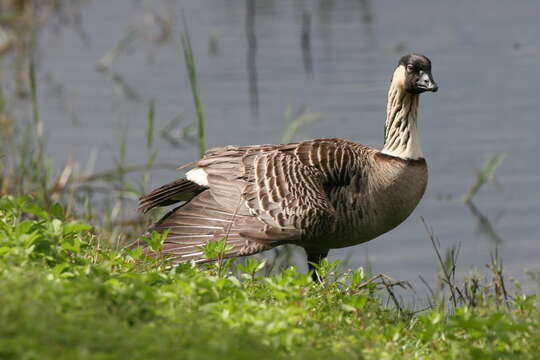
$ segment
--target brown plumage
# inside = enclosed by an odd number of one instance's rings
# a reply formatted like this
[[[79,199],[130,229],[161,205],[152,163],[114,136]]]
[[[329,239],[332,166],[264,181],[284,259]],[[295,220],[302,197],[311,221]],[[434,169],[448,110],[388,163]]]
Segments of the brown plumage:
[[[153,208],[171,205],[179,202],[180,201],[187,201],[192,199],[196,195],[207,188],[185,179],[179,179],[175,181],[162,186],[154,190],[140,199],[139,207],[139,211],[146,213]]]
[[[319,139],[281,145],[229,146],[209,150],[201,160],[189,165],[195,168],[187,174],[188,179],[180,179],[159,188],[141,198],[140,209],[146,211],[155,207],[186,201],[163,217],[150,229],[160,232],[170,229],[162,251],[171,255],[172,261],[178,263],[190,261],[205,262],[200,245],[225,238],[230,249],[223,257],[250,255],[283,244],[296,244],[306,249],[309,261],[317,261],[326,255],[329,249],[355,245],[372,239],[390,230],[406,219],[420,201],[427,185],[427,166],[420,150],[416,128],[416,111],[419,93],[428,90],[437,91],[431,76],[429,59],[413,54],[402,58],[395,72],[390,89],[385,128],[385,147],[381,151],[343,139]],[[417,87],[411,81],[416,76]]]

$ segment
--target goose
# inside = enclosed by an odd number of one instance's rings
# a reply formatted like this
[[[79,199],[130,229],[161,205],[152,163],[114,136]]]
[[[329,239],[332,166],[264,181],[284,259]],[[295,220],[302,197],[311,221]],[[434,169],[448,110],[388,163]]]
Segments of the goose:
[[[162,186],[140,198],[139,210],[145,213],[156,207],[180,204],[151,226],[149,231],[168,232],[160,253],[169,255],[173,264],[190,262],[201,263],[216,260],[205,258],[200,245],[225,238],[227,247],[221,258],[251,255],[284,244],[295,244],[306,250],[309,269],[313,270],[331,249],[346,247],[366,242],[396,227],[412,213],[424,194],[428,179],[427,165],[421,149],[417,125],[417,112],[420,94],[427,91],[436,92],[438,87],[431,74],[431,61],[425,56],[414,53],[401,57],[393,74],[389,89],[384,130],[384,145],[381,151],[346,139],[323,138],[286,144],[271,145],[231,146],[209,149],[201,160],[181,166],[190,168],[185,177]],[[314,270],[311,275],[317,279]]]

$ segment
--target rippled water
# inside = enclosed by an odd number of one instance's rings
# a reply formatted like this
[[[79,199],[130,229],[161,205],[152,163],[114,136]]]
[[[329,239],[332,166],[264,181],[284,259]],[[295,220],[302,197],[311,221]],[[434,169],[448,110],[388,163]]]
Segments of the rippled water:
[[[437,263],[420,217],[427,219],[445,248],[460,241],[461,251],[458,266],[462,271],[488,263],[490,252],[498,242],[509,274],[524,280],[523,268],[539,270],[540,246],[540,118],[539,114],[540,54],[539,1],[513,3],[489,0],[432,2],[418,1],[256,1],[252,8],[250,1],[216,0],[166,1],[156,2],[117,0],[109,2],[89,1],[82,6],[81,26],[48,27],[39,35],[38,75],[41,113],[50,141],[49,148],[60,164],[69,154],[84,160],[93,149],[99,149],[98,168],[111,167],[121,129],[128,127],[128,163],[145,163],[147,155],[144,140],[148,102],[156,99],[156,128],[161,129],[180,115],[179,127],[192,123],[195,117],[179,39],[183,10],[192,38],[207,129],[207,145],[277,143],[282,135],[286,109],[294,113],[304,110],[321,114],[322,119],[299,131],[295,140],[323,137],[343,137],[380,148],[382,141],[387,85],[400,55],[414,50],[432,58],[433,73],[440,86],[440,92],[422,96],[419,122],[424,152],[429,163],[430,179],[428,190],[419,207],[403,225],[368,244],[330,252],[331,259],[350,257],[350,267],[371,264],[373,270],[418,283],[418,274],[432,279]],[[476,209],[467,208],[459,199],[474,181],[475,169],[498,151],[507,154],[494,182],[482,189],[475,199]],[[185,141],[179,149],[161,138],[156,144],[159,162],[181,163],[197,159],[197,147]],[[128,48],[120,52],[106,72],[96,71],[96,63],[124,38]],[[160,30],[151,12],[172,20],[172,39],[159,42]],[[155,186],[176,178],[176,173],[157,171],[152,181]]]

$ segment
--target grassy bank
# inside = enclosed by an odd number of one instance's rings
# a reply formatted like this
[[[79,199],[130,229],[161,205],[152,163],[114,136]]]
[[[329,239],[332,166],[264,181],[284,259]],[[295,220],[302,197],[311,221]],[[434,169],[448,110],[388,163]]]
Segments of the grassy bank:
[[[61,206],[52,204],[50,211],[44,211],[29,198],[3,196],[0,201],[0,331],[0,359],[67,359],[172,358],[176,359],[319,358],[348,359],[355,358],[422,359],[535,358],[540,350],[540,313],[533,296],[512,293],[505,300],[492,284],[478,285],[472,294],[455,306],[443,306],[440,297],[432,308],[416,313],[395,307],[382,305],[380,300],[392,286],[386,278],[367,279],[361,270],[335,275],[329,264],[321,271],[327,275],[323,284],[314,284],[309,277],[291,268],[270,277],[257,276],[256,270],[261,266],[254,260],[240,266],[197,268],[187,265],[172,269],[166,269],[166,261],[143,259],[140,250],[115,250],[101,244],[99,231],[81,221],[67,218]]]

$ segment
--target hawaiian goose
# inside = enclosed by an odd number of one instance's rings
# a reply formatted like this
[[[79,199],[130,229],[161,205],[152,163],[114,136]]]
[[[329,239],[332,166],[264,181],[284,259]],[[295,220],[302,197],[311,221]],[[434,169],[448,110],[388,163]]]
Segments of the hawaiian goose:
[[[427,91],[437,92],[438,87],[432,77],[430,59],[418,54],[410,54],[401,58],[392,78],[389,91],[382,151],[344,139],[318,139],[279,145],[229,146],[209,150],[201,160],[184,166],[194,168],[186,173],[186,177],[160,187],[140,199],[140,210],[146,212],[155,207],[185,202],[162,217],[151,229],[160,232],[170,229],[162,249],[163,253],[170,255],[174,263],[208,261],[199,246],[210,241],[226,238],[228,250],[223,257],[251,255],[284,244],[294,244],[305,248],[310,266],[327,255],[329,249],[345,247],[366,242],[394,228],[408,217],[422,198],[427,184],[427,166],[421,150],[417,128],[417,111],[420,93]]]

